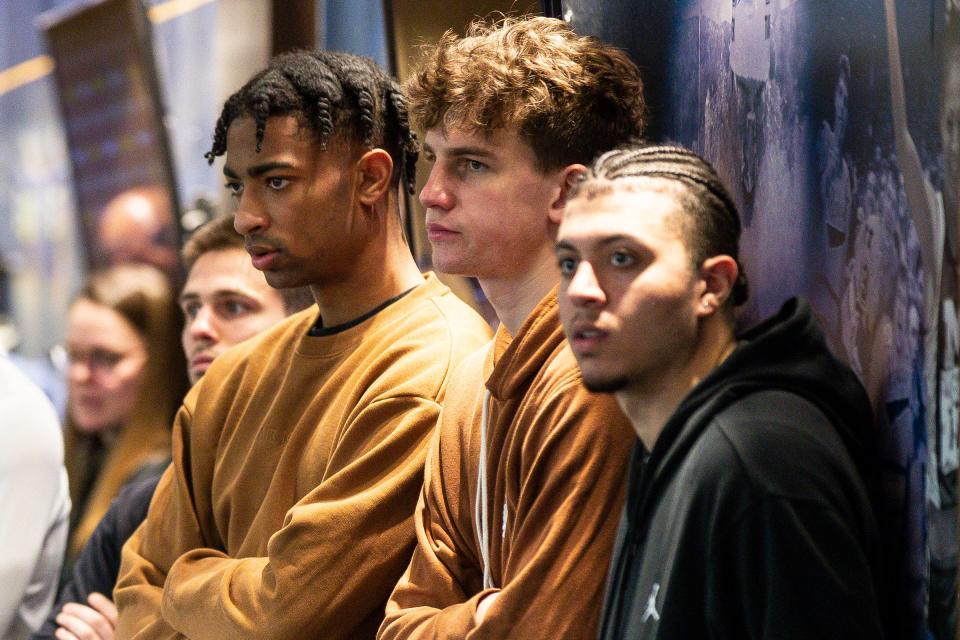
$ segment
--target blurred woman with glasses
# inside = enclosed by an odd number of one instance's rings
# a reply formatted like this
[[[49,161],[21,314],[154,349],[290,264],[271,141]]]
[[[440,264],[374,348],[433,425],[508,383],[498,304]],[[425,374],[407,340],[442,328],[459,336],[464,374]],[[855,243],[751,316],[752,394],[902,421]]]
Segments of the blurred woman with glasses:
[[[179,336],[182,320],[170,282],[159,270],[145,265],[123,264],[94,273],[69,308],[65,349],[68,360],[68,399],[65,432],[65,457],[73,506],[68,559],[77,555],[123,484],[160,472],[169,460],[170,426],[188,386]]]

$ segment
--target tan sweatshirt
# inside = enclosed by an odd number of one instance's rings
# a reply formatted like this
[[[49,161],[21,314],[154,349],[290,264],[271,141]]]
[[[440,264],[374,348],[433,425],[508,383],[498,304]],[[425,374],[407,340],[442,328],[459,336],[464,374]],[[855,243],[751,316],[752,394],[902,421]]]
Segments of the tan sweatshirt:
[[[120,610],[118,638],[350,638],[372,638],[382,618],[385,601],[407,563],[414,544],[412,516],[421,485],[424,458],[450,372],[466,355],[482,346],[490,334],[484,322],[430,274],[426,282],[359,325],[328,336],[307,336],[318,315],[316,307],[301,312],[264,334],[220,356],[187,397],[174,425],[173,464],[160,481],[146,520],[125,547],[115,598]]]
[[[442,414],[440,431],[428,455],[425,486],[416,513],[417,545],[410,565],[391,596],[378,638],[389,640],[402,638],[583,639],[595,637],[611,551],[623,502],[626,467],[636,437],[612,396],[591,394],[583,387],[576,362],[564,339],[559,322],[554,292],[539,304],[513,340],[501,326],[492,349],[472,355],[453,375]],[[485,478],[479,479],[484,395],[489,390]],[[500,591],[482,624],[475,624],[474,617],[480,597]],[[485,502],[487,545],[481,544],[483,515]],[[478,486],[486,486],[486,501],[477,502]],[[484,567],[491,586],[484,588]]]

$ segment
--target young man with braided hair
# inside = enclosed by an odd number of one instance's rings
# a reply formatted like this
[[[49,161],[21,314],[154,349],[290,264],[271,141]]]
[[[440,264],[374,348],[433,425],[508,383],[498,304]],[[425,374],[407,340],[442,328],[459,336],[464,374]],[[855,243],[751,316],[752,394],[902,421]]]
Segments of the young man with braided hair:
[[[543,17],[472,25],[464,39],[448,32],[407,86],[413,118],[426,132],[424,150],[434,166],[421,193],[434,263],[443,272],[476,276],[502,323],[490,348],[472,356],[453,376],[441,420],[440,433],[431,448],[423,493],[416,516],[418,544],[408,569],[392,595],[379,638],[589,638],[595,634],[632,439],[628,424],[612,398],[591,394],[582,387],[574,358],[565,344],[557,312],[553,246],[568,187],[598,152],[641,135],[645,118],[639,71],[622,51],[572,32],[564,22]]]
[[[426,445],[435,427],[449,372],[490,335],[484,322],[434,277],[421,275],[405,242],[398,204],[398,186],[412,184],[417,151],[400,88],[368,59],[332,52],[298,52],[279,56],[225,102],[208,159],[226,153],[224,173],[237,205],[234,222],[256,267],[274,287],[310,286],[317,304],[218,357],[187,397],[174,425],[173,465],[161,479],[145,522],[125,547],[116,594],[120,638],[372,638],[382,618],[385,600],[405,565],[414,541],[412,514],[421,483]]]
[[[638,435],[628,483],[628,495],[612,565],[600,637],[606,639],[882,638],[880,545],[873,504],[875,477],[871,409],[865,390],[851,370],[832,356],[807,302],[793,297],[774,317],[735,337],[733,308],[747,298],[746,282],[737,258],[740,225],[736,207],[711,166],[694,153],[676,147],[632,147],[604,154],[569,198],[555,249],[561,274],[560,308],[565,330],[589,389],[614,394]]]

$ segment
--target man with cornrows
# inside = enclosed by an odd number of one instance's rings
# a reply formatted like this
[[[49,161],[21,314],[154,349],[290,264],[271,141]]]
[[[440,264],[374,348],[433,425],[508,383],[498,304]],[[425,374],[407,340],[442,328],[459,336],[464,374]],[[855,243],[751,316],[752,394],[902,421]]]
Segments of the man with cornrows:
[[[612,398],[591,394],[582,386],[575,360],[565,342],[557,313],[557,277],[553,247],[568,189],[598,153],[641,135],[645,121],[640,72],[624,53],[593,38],[579,36],[559,19],[531,18],[470,26],[466,38],[447,33],[412,78],[407,88],[415,123],[426,132],[424,151],[433,168],[421,194],[434,263],[441,271],[477,277],[501,323],[491,347],[473,356],[454,374],[443,410],[439,437],[433,442],[416,519],[418,544],[409,568],[391,597],[379,638],[577,639],[594,637],[632,442],[628,424]]]
[[[738,336],[734,330],[734,307],[747,300],[746,280],[738,259],[740,221],[734,202],[709,163],[686,148],[631,146],[604,154],[569,199],[555,248],[561,275],[560,313],[587,388],[614,395],[636,431],[634,460],[629,474],[628,498],[612,563],[600,636],[604,640],[883,639],[883,563],[874,505],[878,469],[869,399],[857,376],[829,352],[823,333],[807,302],[790,298],[777,314]]]
[[[218,357],[187,397],[174,425],[173,464],[160,481],[145,522],[125,546],[116,594],[119,611],[118,638],[372,638],[382,618],[385,600],[408,560],[414,541],[411,519],[421,484],[426,445],[435,427],[450,371],[489,336],[485,323],[434,277],[421,275],[405,242],[398,204],[398,187],[413,185],[417,146],[407,124],[406,103],[395,83],[367,59],[330,52],[300,52],[281,55],[227,100],[216,128],[210,159],[225,153],[224,175],[237,204],[234,223],[253,262],[273,287],[309,286],[317,304]]]

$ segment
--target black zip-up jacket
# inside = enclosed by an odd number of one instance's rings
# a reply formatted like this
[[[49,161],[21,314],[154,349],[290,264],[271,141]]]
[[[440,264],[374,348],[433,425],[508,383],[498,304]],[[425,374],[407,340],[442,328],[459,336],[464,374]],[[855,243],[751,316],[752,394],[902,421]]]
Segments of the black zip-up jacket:
[[[600,634],[601,639],[747,640],[757,638],[810,640],[882,638],[883,567],[875,514],[876,478],[872,413],[866,393],[853,373],[830,354],[819,327],[806,302],[793,298],[773,317],[741,336],[735,351],[688,394],[665,425],[648,458],[639,446],[632,466],[625,509],[612,561]]]

